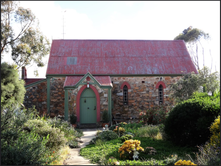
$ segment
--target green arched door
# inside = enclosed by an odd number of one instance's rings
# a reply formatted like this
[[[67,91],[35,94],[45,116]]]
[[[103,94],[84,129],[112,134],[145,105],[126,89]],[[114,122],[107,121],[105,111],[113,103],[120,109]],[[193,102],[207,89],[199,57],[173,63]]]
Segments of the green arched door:
[[[81,124],[92,123],[96,123],[96,116],[97,118],[96,113],[97,112],[96,105],[96,98],[95,94],[92,89],[88,88],[90,89],[86,89],[82,92],[80,100],[80,122]]]

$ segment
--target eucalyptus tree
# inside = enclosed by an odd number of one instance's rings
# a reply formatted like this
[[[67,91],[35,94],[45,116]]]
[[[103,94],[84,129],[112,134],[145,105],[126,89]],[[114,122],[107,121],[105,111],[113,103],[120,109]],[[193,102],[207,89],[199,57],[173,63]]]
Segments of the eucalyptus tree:
[[[35,63],[40,67],[44,66],[43,58],[49,53],[50,49],[50,44],[48,39],[41,32],[38,27],[38,20],[30,9],[26,9],[19,6],[19,2],[13,1],[1,1],[1,59],[5,56],[10,56],[16,64],[18,69],[22,67],[22,66],[26,66]]]
[[[182,33],[181,33],[173,39],[176,40],[184,40],[189,51],[191,56],[192,61],[198,70],[200,69],[199,61],[199,57],[198,53],[199,51],[198,47],[201,46],[202,50],[203,62],[203,66],[205,66],[204,61],[204,48],[201,41],[202,41],[202,39],[208,40],[210,38],[209,34],[201,30],[196,28],[192,28],[192,26],[191,26],[186,29],[184,29]]]
[[[199,92],[203,92],[210,93],[214,94],[214,92],[219,91],[220,87],[220,76],[218,72],[211,72],[211,70],[207,67],[206,66],[204,67],[198,71],[198,74],[193,73],[189,73],[183,74],[183,77],[179,79],[176,83],[170,85],[171,96],[178,102],[186,100],[190,98],[194,92],[198,91]]]

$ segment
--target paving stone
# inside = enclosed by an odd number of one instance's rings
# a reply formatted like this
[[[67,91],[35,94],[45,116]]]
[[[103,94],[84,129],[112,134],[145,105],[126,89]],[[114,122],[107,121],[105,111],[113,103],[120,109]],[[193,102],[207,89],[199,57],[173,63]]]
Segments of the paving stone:
[[[82,129],[83,131],[84,136],[80,139],[84,142],[82,143],[80,143],[80,148],[76,148],[70,149],[70,152],[67,159],[62,163],[65,165],[96,165],[98,164],[94,164],[90,163],[90,160],[83,158],[85,157],[80,156],[80,149],[86,147],[84,146],[88,145],[91,139],[94,138],[97,131],[98,130],[102,130],[102,128],[98,128],[100,129]]]

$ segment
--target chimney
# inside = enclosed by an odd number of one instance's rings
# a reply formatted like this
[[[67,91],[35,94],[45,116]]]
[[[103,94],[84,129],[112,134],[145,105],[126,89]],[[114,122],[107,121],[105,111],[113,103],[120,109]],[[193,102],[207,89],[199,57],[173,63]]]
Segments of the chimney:
[[[22,70],[22,79],[26,79],[27,77],[27,72],[25,67],[23,65]]]

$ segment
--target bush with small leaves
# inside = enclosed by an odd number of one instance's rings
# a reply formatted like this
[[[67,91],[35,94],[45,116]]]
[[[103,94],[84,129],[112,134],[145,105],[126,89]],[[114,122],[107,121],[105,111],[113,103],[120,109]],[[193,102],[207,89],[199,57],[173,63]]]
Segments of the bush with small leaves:
[[[46,146],[47,141],[48,143],[49,137],[43,137],[43,138],[33,132],[28,133],[23,131],[18,133],[18,137],[19,138],[15,139],[11,136],[11,140],[6,141],[5,139],[1,139],[1,164],[6,165],[44,165],[46,162],[49,163],[55,160],[56,156],[55,156],[51,158],[46,157],[46,155],[51,156],[52,153]]]
[[[125,142],[127,140],[133,139],[133,135],[125,134],[127,135],[124,135],[121,137],[120,138],[122,142]]]
[[[220,146],[212,145],[211,144],[207,142],[205,145],[197,147],[199,148],[199,152],[196,155],[196,159],[195,163],[197,163],[197,165],[220,165]]]
[[[49,140],[46,144],[47,147],[51,149],[58,149],[63,146],[64,146],[67,141],[65,137],[64,136],[64,131],[63,133],[60,129],[51,127],[46,121],[38,119],[33,119],[35,120],[30,120],[25,123],[24,126],[25,127],[29,128],[32,131],[42,137],[47,137],[49,134]]]
[[[110,130],[106,130],[108,131],[104,131],[99,134],[98,137],[99,138],[104,141],[106,140],[107,141],[115,139],[119,138],[118,137],[118,135],[114,132]]]
[[[165,122],[165,126],[164,130],[168,138],[169,139],[175,143],[182,146],[194,146],[203,144],[209,139],[210,133],[209,128],[211,124],[218,115],[219,115],[220,111],[220,98],[216,98],[206,97],[200,98],[194,97],[196,98],[189,99],[178,104],[172,109],[167,118]]]

